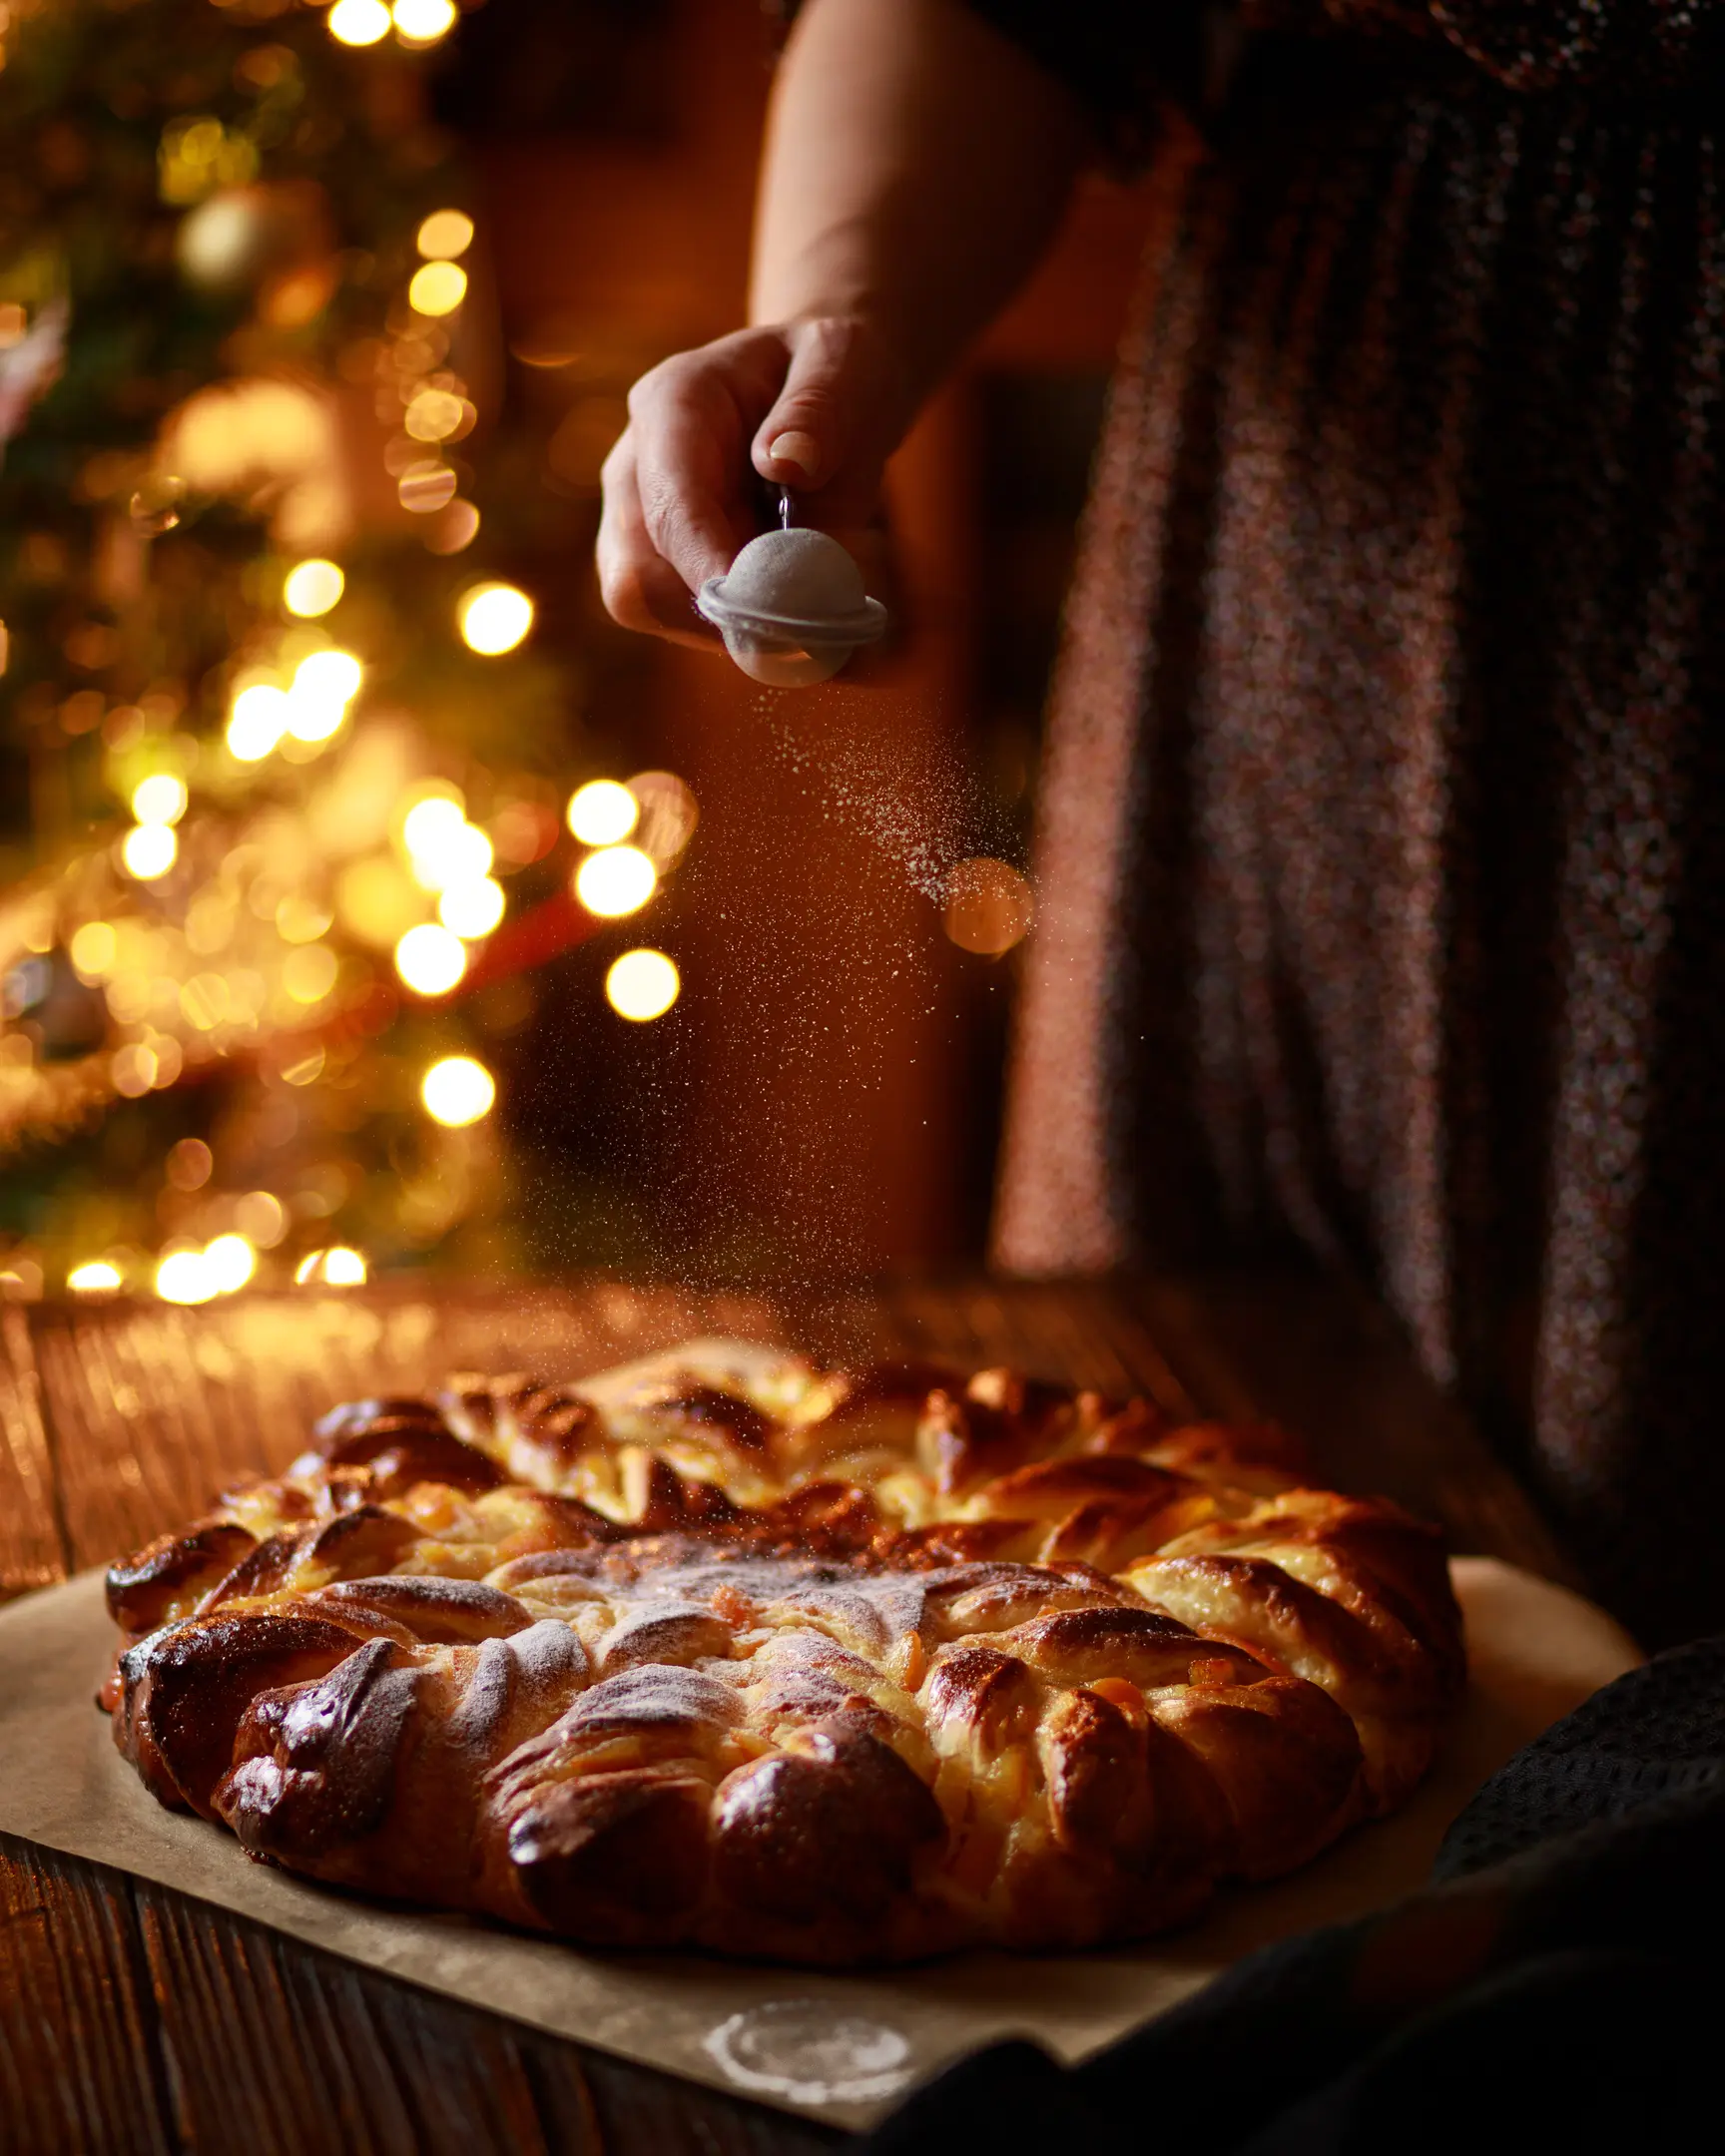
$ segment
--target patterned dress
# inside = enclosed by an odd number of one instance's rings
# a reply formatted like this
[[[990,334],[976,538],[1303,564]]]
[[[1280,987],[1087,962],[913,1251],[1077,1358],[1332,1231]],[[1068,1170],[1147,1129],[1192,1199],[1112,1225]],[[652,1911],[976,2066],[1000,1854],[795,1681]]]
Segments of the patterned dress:
[[[1302,1252],[1370,1279],[1400,1313],[1421,1357],[1535,1478],[1609,1599],[1653,1643],[1725,1623],[1725,0],[1287,0],[1251,9],[1205,120],[1202,153],[1167,129],[1151,151],[1162,207],[1098,461],[1054,701],[1040,804],[1041,928],[1030,952],[1011,1079],[995,1252],[1011,1269],[1053,1271]],[[1200,63],[1198,8],[978,2],[1124,127],[1145,74]]]

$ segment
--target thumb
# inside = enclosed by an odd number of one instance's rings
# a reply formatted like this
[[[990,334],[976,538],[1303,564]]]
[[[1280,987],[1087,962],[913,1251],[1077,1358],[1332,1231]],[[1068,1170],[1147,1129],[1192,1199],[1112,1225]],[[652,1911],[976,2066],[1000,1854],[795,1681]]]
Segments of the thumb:
[[[845,466],[868,420],[869,370],[855,325],[838,321],[816,320],[799,324],[789,333],[790,361],[780,394],[757,432],[751,453],[756,470],[773,484],[805,488],[821,486]]]

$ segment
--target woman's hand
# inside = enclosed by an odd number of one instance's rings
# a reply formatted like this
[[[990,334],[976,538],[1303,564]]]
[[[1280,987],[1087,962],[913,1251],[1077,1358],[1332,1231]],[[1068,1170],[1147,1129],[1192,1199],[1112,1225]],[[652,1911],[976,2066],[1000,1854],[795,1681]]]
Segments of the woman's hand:
[[[766,483],[797,489],[799,517],[857,548],[874,513],[882,468],[920,403],[1032,266],[1056,225],[1088,138],[1075,96],[960,0],[805,0],[778,75],[768,127],[749,307],[756,325],[662,362],[633,387],[628,426],[606,461],[597,559],[604,603],[620,624],[694,644],[714,640],[693,598],[772,518]]]
[[[820,316],[747,328],[661,362],[629,392],[629,424],[605,461],[597,561],[603,602],[619,624],[689,644],[707,644],[717,635],[695,612],[694,596],[706,579],[726,572],[739,549],[768,523],[766,487],[790,486],[798,492],[799,519],[853,543],[874,516],[883,465],[910,416],[902,372],[878,335],[860,317]]]

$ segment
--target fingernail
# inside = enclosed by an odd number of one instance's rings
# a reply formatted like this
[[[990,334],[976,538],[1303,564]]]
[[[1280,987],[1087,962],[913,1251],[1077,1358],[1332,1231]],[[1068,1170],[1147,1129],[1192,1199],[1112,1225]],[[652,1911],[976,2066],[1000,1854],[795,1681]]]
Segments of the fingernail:
[[[813,436],[801,431],[788,431],[775,437],[768,447],[768,454],[774,461],[798,466],[806,478],[813,478],[819,467],[820,457],[820,446]]]

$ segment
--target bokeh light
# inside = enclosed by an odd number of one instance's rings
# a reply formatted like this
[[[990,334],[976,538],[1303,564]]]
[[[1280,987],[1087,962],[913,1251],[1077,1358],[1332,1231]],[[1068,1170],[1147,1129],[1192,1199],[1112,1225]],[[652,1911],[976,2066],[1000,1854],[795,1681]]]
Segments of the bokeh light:
[[[627,782],[627,789],[639,806],[641,819],[633,838],[662,872],[680,855],[692,838],[699,821],[699,807],[691,790],[677,775],[659,769],[637,774]]]
[[[177,1142],[170,1150],[165,1166],[167,1180],[173,1189],[191,1193],[207,1184],[214,1170],[214,1154],[208,1143],[195,1137],[187,1137]]]
[[[674,962],[666,953],[644,947],[625,952],[613,962],[606,975],[605,993],[613,1009],[626,1019],[643,1022],[658,1018],[671,1008],[680,993],[680,974]]]
[[[310,1005],[322,1000],[334,989],[338,975],[338,962],[334,951],[325,943],[311,942],[291,950],[283,962],[282,984],[288,995],[296,1002]]]
[[[330,611],[341,598],[344,588],[344,572],[334,563],[320,557],[300,561],[288,572],[284,585],[284,604],[288,612],[299,618],[316,618]]]
[[[68,1274],[66,1284],[69,1291],[75,1295],[90,1296],[106,1295],[117,1292],[123,1284],[123,1277],[119,1268],[109,1261],[99,1260],[80,1264]]]
[[[234,701],[225,739],[232,754],[241,762],[256,762],[271,754],[287,731],[289,714],[289,698],[280,687],[257,682],[239,692]]]
[[[421,222],[416,235],[417,252],[427,260],[451,260],[465,253],[474,236],[474,223],[465,213],[451,208],[431,213]]]
[[[998,956],[1012,948],[1028,931],[1034,919],[1034,895],[1028,879],[1009,863],[982,855],[957,862],[947,874],[943,926],[950,941],[979,955]]]
[[[445,35],[457,19],[457,10],[452,0],[394,0],[391,12],[396,31],[404,43],[422,46],[434,43]]]
[[[495,852],[489,834],[467,821],[460,804],[443,796],[433,796],[416,803],[403,819],[402,838],[415,879],[425,890],[440,891],[488,876]]]
[[[457,484],[456,472],[434,457],[409,463],[397,477],[397,494],[402,507],[410,514],[428,516],[444,511],[452,502]]]
[[[452,789],[448,792],[425,794],[413,802],[404,814],[402,824],[402,840],[410,855],[422,853],[435,855],[465,824],[464,800]]]
[[[119,943],[116,931],[106,920],[93,920],[80,925],[71,938],[69,949],[74,968],[81,978],[92,983],[105,978],[113,971],[118,955]]]
[[[361,940],[377,948],[390,948],[407,929],[424,918],[423,890],[390,855],[375,855],[351,863],[341,871],[336,886],[337,905],[344,927]]]
[[[473,408],[466,399],[446,389],[427,387],[416,393],[404,412],[402,423],[405,432],[415,440],[433,443],[462,436],[471,428]]]
[[[407,930],[395,945],[394,964],[399,977],[410,990],[424,996],[438,996],[453,990],[467,969],[467,950],[459,936],[441,924],[423,922]]]
[[[332,915],[327,905],[301,889],[286,893],[276,907],[274,917],[278,933],[287,941],[292,943],[310,943],[323,935],[331,925]]]
[[[457,554],[471,543],[479,530],[480,516],[476,506],[464,499],[450,498],[423,533],[423,542],[431,553],[442,556]]]
[[[155,1276],[155,1291],[162,1300],[183,1305],[197,1305],[211,1300],[220,1292],[217,1280],[203,1249],[183,1249],[167,1253],[159,1262]]]
[[[368,46],[381,40],[389,32],[391,21],[389,9],[379,0],[336,0],[325,18],[329,34],[339,42],[354,47]]]
[[[572,834],[584,844],[597,847],[614,844],[629,837],[640,817],[640,804],[629,789],[612,780],[593,780],[578,788],[567,805],[566,819]]]
[[[497,1088],[486,1066],[472,1057],[456,1055],[439,1059],[425,1071],[421,1084],[421,1099],[428,1114],[438,1123],[449,1128],[466,1127],[482,1119],[493,1107]]]
[[[133,792],[131,803],[133,815],[139,824],[171,825],[178,822],[185,813],[189,801],[189,791],[185,781],[176,774],[158,773],[142,781]]]
[[[251,1279],[257,1268],[257,1253],[250,1241],[242,1234],[232,1232],[218,1236],[207,1247],[203,1255],[206,1274],[218,1294],[233,1294]]]
[[[126,833],[121,849],[124,866],[132,876],[141,881],[155,880],[168,872],[178,856],[178,840],[174,828],[169,824],[151,823],[136,825]]]
[[[139,1099],[152,1090],[161,1074],[161,1061],[154,1050],[140,1042],[132,1042],[124,1045],[115,1052],[110,1067],[111,1079],[117,1093],[128,1099]]]
[[[363,668],[355,656],[340,649],[313,652],[298,664],[288,699],[287,730],[298,741],[316,744],[329,739],[339,728],[363,678]]]
[[[245,1194],[238,1202],[235,1213],[238,1229],[256,1248],[263,1250],[274,1249],[282,1240],[288,1228],[288,1212],[282,1201],[271,1192],[259,1190]]]
[[[638,910],[651,897],[657,881],[657,870],[648,855],[631,844],[609,846],[587,856],[577,871],[574,882],[575,895],[589,912],[604,918],[617,918]]]
[[[409,282],[407,295],[411,306],[422,315],[437,317],[454,311],[466,296],[467,274],[456,263],[449,261],[425,262],[414,273]]]
[[[443,889],[438,900],[438,916],[443,925],[467,940],[475,940],[489,935],[499,924],[505,911],[506,897],[501,884],[489,874],[450,884]]]
[[[463,641],[478,655],[497,656],[516,648],[528,634],[534,619],[533,602],[520,590],[505,583],[487,583],[470,588],[457,602],[457,626]]]

